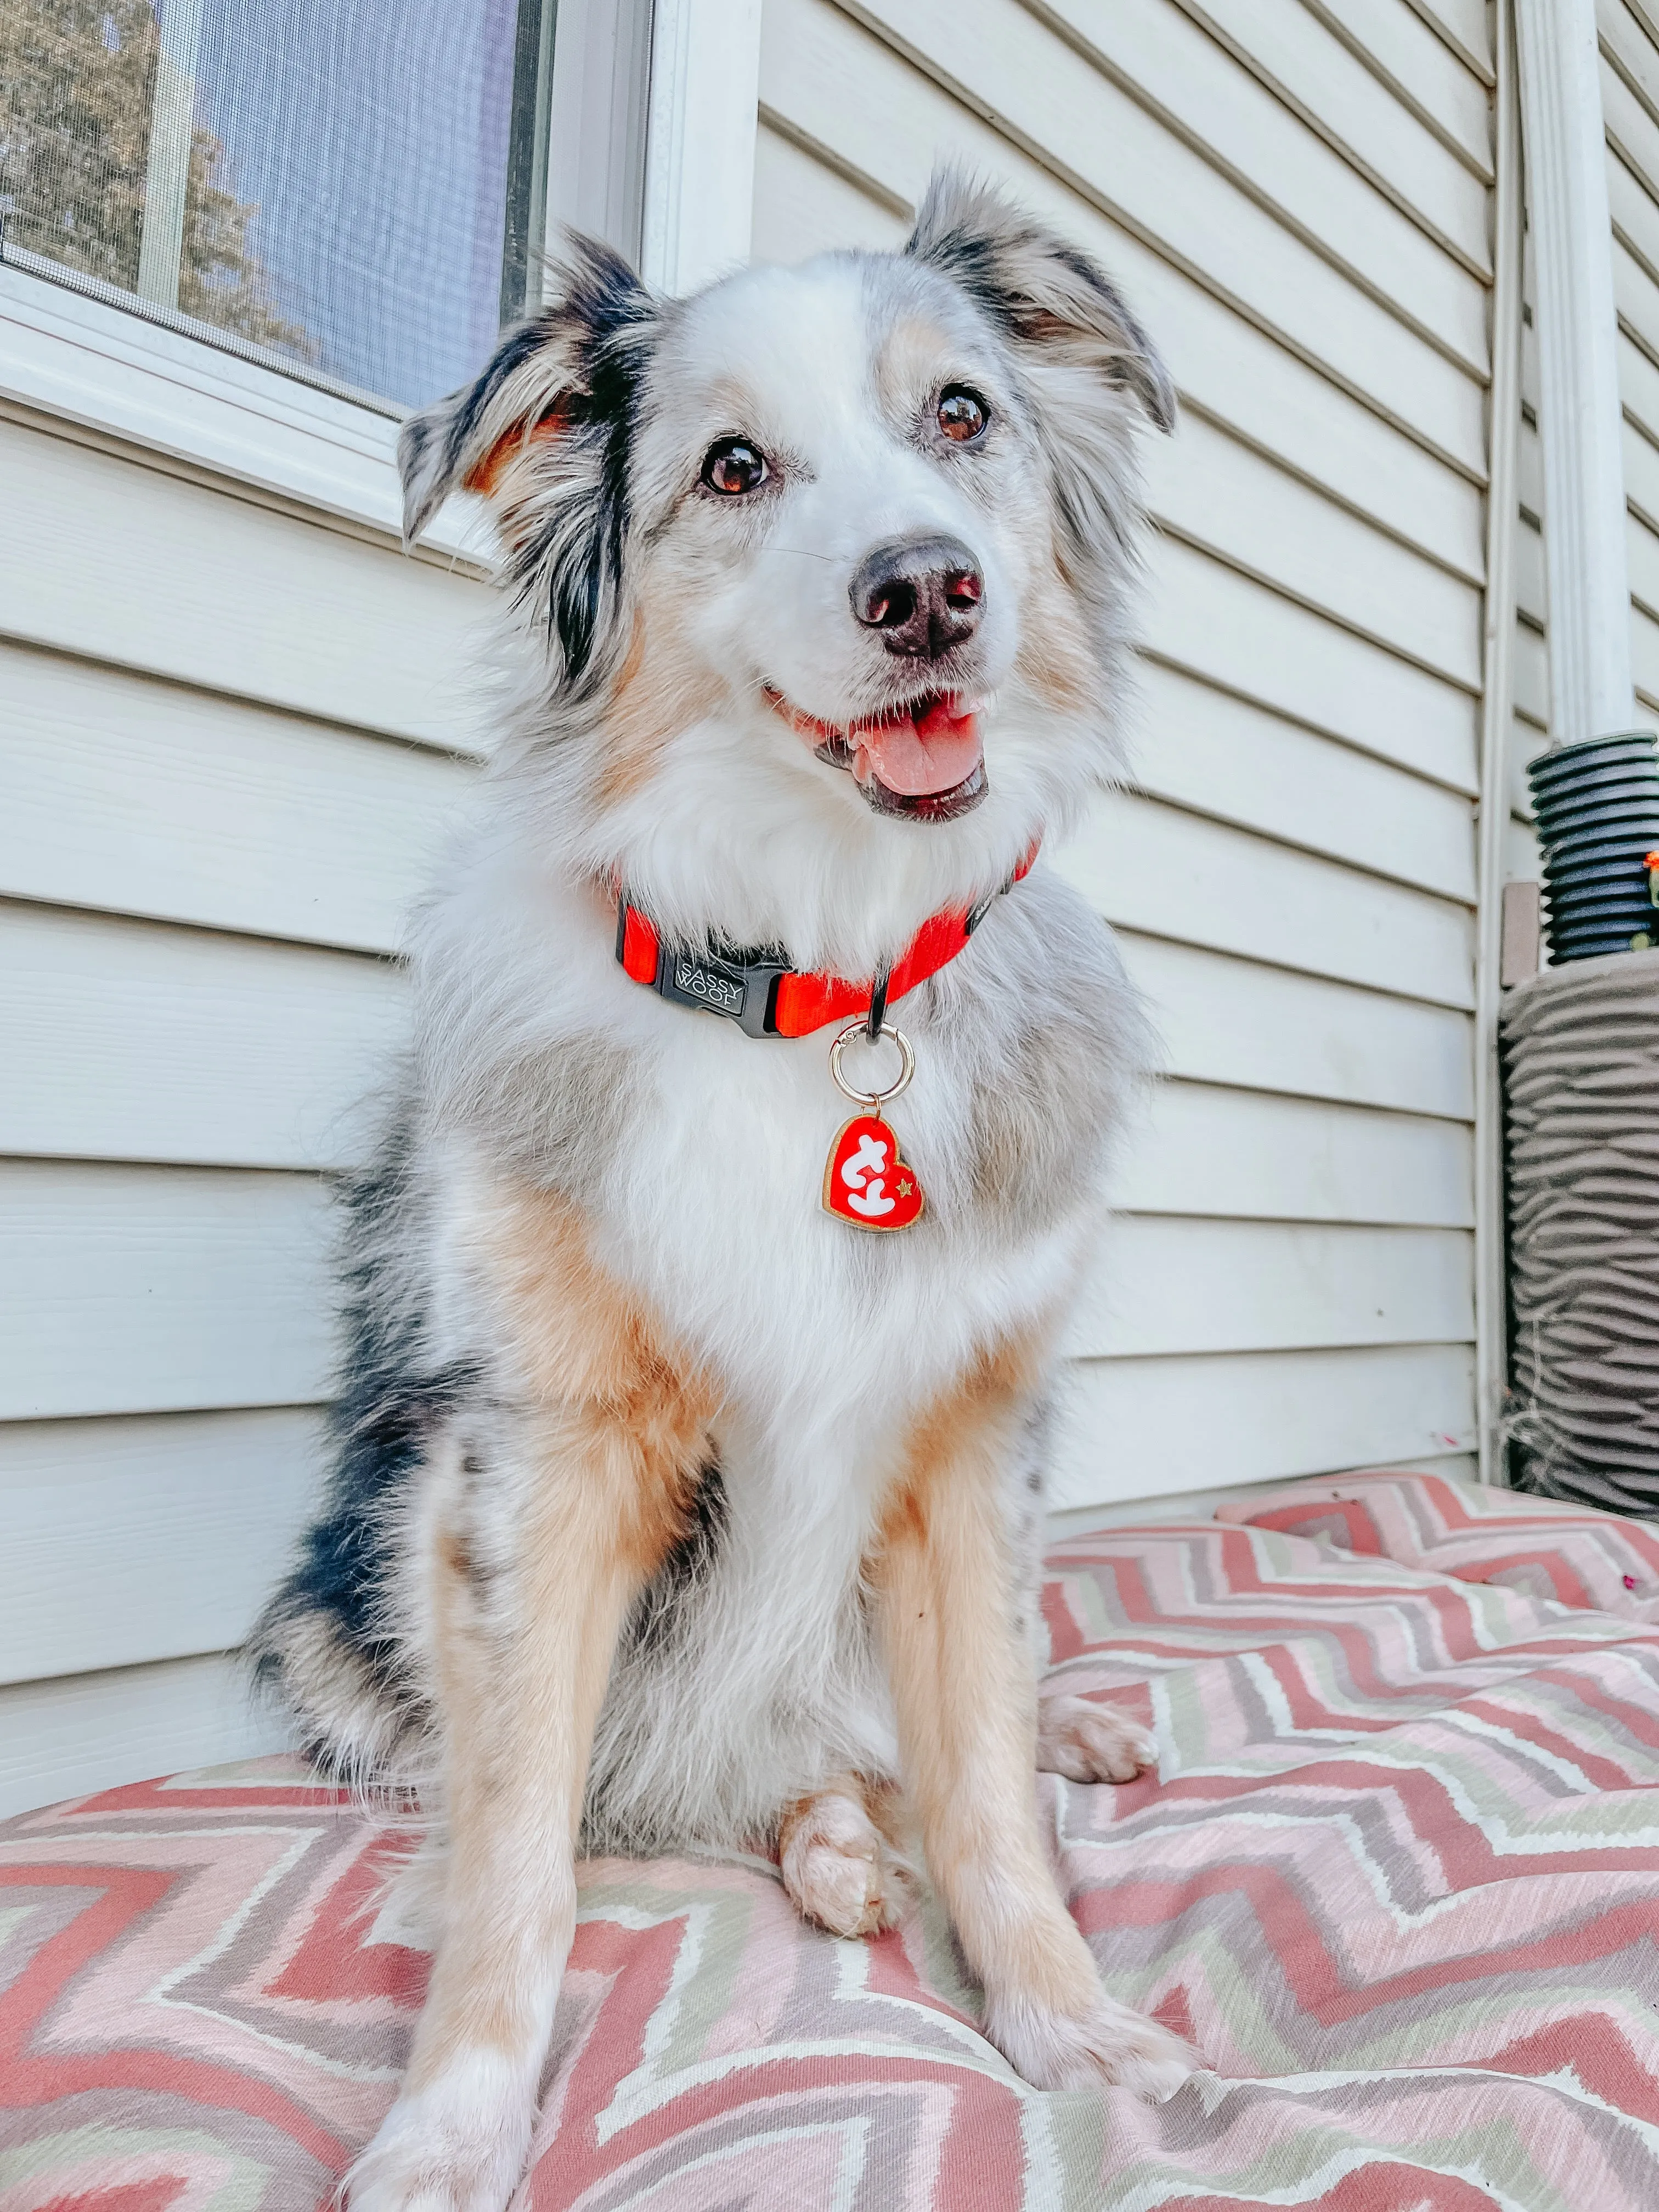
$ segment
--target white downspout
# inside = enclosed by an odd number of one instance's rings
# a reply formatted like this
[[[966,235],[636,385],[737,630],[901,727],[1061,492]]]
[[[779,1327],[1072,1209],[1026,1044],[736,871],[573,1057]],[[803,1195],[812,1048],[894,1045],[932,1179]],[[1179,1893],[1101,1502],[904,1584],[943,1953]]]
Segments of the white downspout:
[[[1561,744],[1626,729],[1633,718],[1626,523],[1611,232],[1594,0],[1516,0],[1528,210],[1537,276],[1534,315],[1539,349],[1553,744]]]
[[[1512,8],[1504,0],[1494,9],[1496,64],[1492,291],[1480,813],[1479,817],[1474,1116],[1476,1385],[1480,1479],[1488,1484],[1503,1480],[1502,1421],[1509,1363],[1502,1088],[1498,1048],[1501,951],[1501,915],[1510,807],[1509,776],[1516,622],[1515,545],[1517,519],[1521,381],[1522,179]]]

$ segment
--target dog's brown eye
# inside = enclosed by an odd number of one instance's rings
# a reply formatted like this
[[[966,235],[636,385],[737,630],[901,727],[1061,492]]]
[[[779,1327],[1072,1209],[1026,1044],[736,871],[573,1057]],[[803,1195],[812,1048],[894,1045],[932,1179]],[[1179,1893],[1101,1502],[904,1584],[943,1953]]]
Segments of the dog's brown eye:
[[[744,440],[728,440],[714,445],[706,457],[702,473],[702,482],[714,491],[726,496],[739,496],[756,489],[768,477],[767,463],[760,452]]]
[[[981,435],[988,424],[988,411],[984,403],[972,392],[963,387],[949,387],[942,393],[936,413],[940,431],[954,442],[970,442]]]

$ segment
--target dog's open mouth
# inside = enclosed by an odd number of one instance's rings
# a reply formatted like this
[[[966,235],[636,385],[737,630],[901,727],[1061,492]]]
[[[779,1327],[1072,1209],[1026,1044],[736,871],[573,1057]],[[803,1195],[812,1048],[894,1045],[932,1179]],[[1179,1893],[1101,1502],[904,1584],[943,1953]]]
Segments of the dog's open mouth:
[[[807,715],[769,685],[767,701],[813,748],[817,758],[851,772],[869,804],[879,813],[934,822],[954,819],[976,805],[988,791],[977,703],[950,693],[932,693],[876,716],[836,725]]]

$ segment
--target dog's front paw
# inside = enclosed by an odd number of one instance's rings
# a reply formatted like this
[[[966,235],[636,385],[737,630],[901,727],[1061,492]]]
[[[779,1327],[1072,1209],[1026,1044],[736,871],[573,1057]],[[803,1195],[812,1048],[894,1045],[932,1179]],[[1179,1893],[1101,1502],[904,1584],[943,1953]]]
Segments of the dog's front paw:
[[[1068,1693],[1057,1692],[1041,1698],[1038,1710],[1037,1765],[1039,1771],[1054,1772],[1075,1782],[1127,1782],[1157,1762],[1157,1743],[1151,1731],[1115,1708]]]
[[[893,1924],[902,1915],[905,1897],[902,1876],[884,1842],[861,1802],[842,1789],[830,1789],[787,1809],[781,1825],[781,1868],[784,1886],[803,1917],[843,1937],[869,1935]]]
[[[1171,2096],[1203,2063],[1191,2047],[1162,2025],[1102,1994],[1087,2014],[1079,2018],[1054,2013],[1023,1998],[993,1999],[988,2008],[986,2032],[1026,2081],[1044,2090],[1085,2089],[1115,2085],[1155,2103]]]
[[[426,2087],[398,2097],[377,2133],[342,2181],[341,2197],[351,2212],[503,2212],[521,2173],[533,2120],[533,2099],[523,2086],[522,2075],[493,2054],[478,2052],[455,2062]]]

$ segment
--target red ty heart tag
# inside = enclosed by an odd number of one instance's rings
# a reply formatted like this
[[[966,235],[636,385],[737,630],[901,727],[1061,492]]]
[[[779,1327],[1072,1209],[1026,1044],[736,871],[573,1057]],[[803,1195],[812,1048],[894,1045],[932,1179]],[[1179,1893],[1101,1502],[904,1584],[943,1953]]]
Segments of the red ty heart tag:
[[[903,1159],[893,1131],[878,1114],[864,1113],[844,1122],[831,1147],[824,1176],[823,1202],[826,1211],[857,1226],[880,1231],[907,1228],[921,1216],[926,1201],[918,1176]]]

